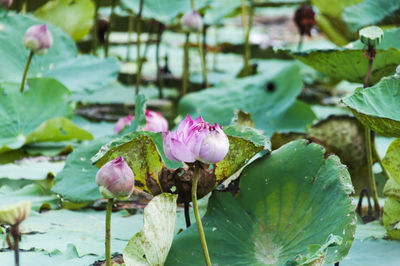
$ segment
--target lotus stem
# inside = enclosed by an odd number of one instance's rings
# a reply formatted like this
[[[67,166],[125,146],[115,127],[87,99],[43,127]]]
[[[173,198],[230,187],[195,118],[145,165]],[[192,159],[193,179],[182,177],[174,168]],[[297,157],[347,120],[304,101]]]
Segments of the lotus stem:
[[[182,84],[182,96],[186,95],[188,87],[189,77],[189,41],[190,33],[186,33],[185,36],[185,41],[183,49],[184,50],[183,65]]]
[[[157,36],[156,45],[156,58],[157,76],[157,83],[159,95],[160,100],[161,99],[163,98],[163,94],[162,90],[163,86],[163,80],[160,63],[160,54],[159,54],[162,37],[163,31],[163,24],[159,23],[158,26]]]
[[[205,236],[199,212],[197,200],[197,188],[199,176],[199,165],[195,164],[193,181],[192,184],[192,200],[194,213],[198,230],[203,250],[205,261],[207,266],[212,266],[209,254]]]
[[[105,248],[106,262],[106,266],[111,266],[111,251],[110,238],[111,220],[111,216],[113,204],[113,199],[108,199],[106,214],[105,233]]]
[[[253,22],[253,10],[252,1],[250,8],[248,12],[248,22],[246,16],[247,12],[246,7],[246,0],[241,0],[242,18],[242,24],[244,35],[245,46],[244,57],[244,68],[247,69],[249,68],[249,61],[251,57],[251,54],[249,40],[250,33]]]
[[[189,210],[190,204],[189,200],[185,200],[184,205],[184,210],[185,218],[186,226],[187,228],[191,226],[191,223]]]
[[[366,150],[367,161],[368,173],[368,181],[369,191],[374,201],[374,205],[375,215],[378,219],[380,216],[380,207],[378,197],[374,175],[373,170],[372,146],[371,130],[368,127],[364,127],[365,142]],[[368,46],[367,58],[369,59],[369,64],[367,73],[364,82],[364,88],[367,88],[372,72],[373,63],[376,53],[376,49],[372,46]]]
[[[109,27],[107,31],[106,41],[105,46],[105,57],[107,58],[109,53],[110,37],[112,31],[114,15],[115,8],[115,4],[116,0],[112,0],[111,5],[111,13],[109,23]]]
[[[93,20],[93,24],[92,41],[92,51],[93,55],[97,55],[98,40],[97,36],[98,28],[98,14],[99,6],[97,2],[98,1],[94,1],[95,7],[95,11]]]
[[[19,226],[18,224],[11,226],[11,235],[13,239],[13,246],[14,252],[15,266],[19,266],[19,241],[20,235],[19,230]]]
[[[135,95],[137,95],[139,94],[139,90],[141,78],[141,68],[142,66],[141,61],[142,63],[140,50],[141,44],[141,37],[140,39],[141,31],[141,18],[143,6],[143,0],[140,0],[139,7],[139,11],[136,17],[136,22],[137,42],[137,59],[136,57],[137,63],[136,83],[136,88]]]
[[[28,58],[24,71],[21,83],[20,92],[23,93],[24,91],[25,83],[27,75],[34,53],[31,51]]]
[[[199,53],[201,60],[202,69],[203,75],[203,83],[205,88],[209,87],[208,86],[207,69],[206,63],[205,56],[202,43],[201,40],[201,34],[199,31],[197,34],[197,40],[199,48]]]
[[[128,18],[128,39],[127,48],[126,61],[130,61],[131,43],[131,39],[134,23],[134,16],[132,15],[131,14]]]
[[[297,48],[297,51],[300,52],[302,48],[304,36],[303,34],[300,34],[299,40]]]

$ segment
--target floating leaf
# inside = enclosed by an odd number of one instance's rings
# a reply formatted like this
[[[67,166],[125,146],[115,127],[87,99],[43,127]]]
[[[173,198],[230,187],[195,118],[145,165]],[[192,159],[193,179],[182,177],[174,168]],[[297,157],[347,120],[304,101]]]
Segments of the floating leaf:
[[[382,21],[387,22],[383,24],[395,24],[399,22],[398,15],[400,11],[400,1],[396,0],[364,0],[363,2],[344,8],[342,15],[343,19],[347,24],[351,30],[355,32],[359,29],[364,26],[381,24]]]
[[[95,6],[92,0],[54,0],[47,3],[35,11],[34,16],[46,21],[50,22],[55,25],[63,29],[76,41],[80,40],[87,35],[92,27],[93,21],[93,17],[95,14]]]
[[[348,252],[354,237],[355,227],[354,207],[349,196],[353,192],[349,174],[336,156],[324,157],[324,151],[321,146],[301,140],[292,142],[247,166],[242,173],[238,194],[233,197],[230,193],[214,191],[209,201],[207,212],[203,218],[203,223],[212,262],[219,265],[263,265],[267,264],[280,265],[305,264],[314,262],[322,264],[326,254],[326,264],[340,261]],[[167,260],[166,265],[203,265],[203,255],[196,225],[191,227],[176,236]]]
[[[45,55],[35,55],[32,60],[27,77],[52,77],[57,79],[69,89],[72,91],[93,90],[103,87],[116,79],[119,69],[119,61],[115,58],[103,59],[88,55],[78,56],[78,51],[74,42],[65,32],[49,23],[48,27],[52,34],[54,42],[52,46]],[[31,17],[19,15],[10,15],[5,17],[0,18],[1,31],[0,32],[0,58],[2,58],[0,72],[0,81],[5,81],[20,84],[22,76],[29,52],[21,43],[27,29],[34,24],[42,24],[46,22]]]
[[[277,131],[289,131],[294,130],[299,131],[303,130],[315,119],[315,115],[309,106],[303,103],[296,101],[296,97],[300,92],[303,85],[299,67],[291,63],[275,61],[270,61],[270,71],[265,73],[228,82],[224,82],[206,90],[188,94],[182,98],[179,104],[179,111],[181,115],[190,114],[193,118],[200,115],[203,116],[204,120],[212,123],[216,122],[222,125],[229,125],[234,115],[236,110],[239,109],[250,114],[254,122],[256,128],[264,130],[268,136]]]
[[[177,196],[169,194],[160,194],[151,200],[144,210],[144,224],[142,229],[131,238],[124,250],[123,253],[124,262],[129,266],[146,265],[150,266],[155,265],[163,265],[166,259],[173,240],[176,220],[176,204]]]
[[[2,125],[0,129],[0,151],[5,151],[11,149],[18,149],[27,143],[49,141],[61,141],[74,139],[83,140],[88,140],[92,139],[92,135],[88,132],[79,128],[66,118],[72,115],[73,110],[68,101],[69,91],[60,83],[53,79],[45,78],[29,80],[31,88],[23,93],[16,91],[5,90],[0,88],[0,118]]]
[[[387,136],[400,137],[400,113],[397,107],[400,97],[400,77],[392,76],[383,78],[379,83],[374,86],[363,89],[364,88],[359,88],[351,95],[343,98],[343,102],[348,106],[359,121],[372,130]]]

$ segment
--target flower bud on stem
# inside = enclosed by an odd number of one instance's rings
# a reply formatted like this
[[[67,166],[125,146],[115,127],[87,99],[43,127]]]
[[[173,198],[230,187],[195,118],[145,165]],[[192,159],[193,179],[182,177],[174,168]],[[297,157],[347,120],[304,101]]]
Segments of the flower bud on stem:
[[[195,216],[197,226],[201,242],[206,263],[207,266],[212,266],[209,254],[205,236],[199,212],[197,201],[197,187],[199,176],[199,167],[197,163],[195,163],[194,175],[192,183],[192,198],[193,208]]]
[[[32,58],[34,54],[33,50],[32,52],[31,50],[30,53],[24,70],[23,77],[21,83],[20,92],[23,93],[24,91],[25,84],[26,78],[29,68],[30,64],[31,64]]]
[[[111,217],[113,202],[115,200],[111,199],[108,199],[106,214],[105,233],[105,248],[106,262],[106,266],[111,266],[111,254],[110,235],[111,223]]]

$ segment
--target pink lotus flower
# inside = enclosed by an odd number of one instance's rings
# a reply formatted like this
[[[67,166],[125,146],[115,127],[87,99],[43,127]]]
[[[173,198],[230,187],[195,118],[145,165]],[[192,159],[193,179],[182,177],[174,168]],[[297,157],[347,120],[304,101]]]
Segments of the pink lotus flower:
[[[123,200],[130,197],[133,192],[134,188],[134,175],[131,169],[126,162],[122,156],[121,156],[102,166],[98,171],[96,175],[96,183],[99,187],[100,192],[104,198],[110,199],[115,198]]]
[[[0,0],[0,5],[4,7],[4,8],[8,8],[12,5],[13,1],[14,0]]]
[[[33,53],[42,54],[46,53],[48,49],[52,46],[53,42],[53,38],[51,33],[48,29],[46,25],[46,24],[41,25],[37,24],[39,25],[34,25],[29,28],[27,30],[23,39],[23,43],[25,47],[33,52]]]
[[[197,32],[202,30],[203,26],[203,21],[201,16],[200,15],[197,11],[192,11],[185,13],[181,20],[182,25],[184,30],[186,31],[193,32]]]
[[[215,125],[211,125],[207,122],[203,121],[202,117],[198,117],[193,121],[189,115],[179,125],[176,131],[172,132],[170,131],[162,133],[163,141],[163,146],[164,152],[169,159],[176,161],[188,162],[190,163],[198,160],[204,163],[211,164],[217,163],[225,157],[229,150],[229,140],[221,128],[217,123]]]
[[[166,119],[158,112],[153,111],[149,110],[146,110],[146,124],[144,128],[145,131],[160,132],[168,131],[168,123]],[[129,115],[127,116],[119,119],[116,124],[114,128],[115,135],[116,134],[118,134],[126,125],[130,125],[135,117],[133,115]]]

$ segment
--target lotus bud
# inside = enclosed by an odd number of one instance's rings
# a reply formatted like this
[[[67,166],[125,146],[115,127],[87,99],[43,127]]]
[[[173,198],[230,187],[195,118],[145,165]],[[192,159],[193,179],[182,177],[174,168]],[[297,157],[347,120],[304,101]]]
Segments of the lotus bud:
[[[182,26],[185,31],[194,32],[198,32],[202,30],[203,26],[203,22],[202,18],[198,12],[196,11],[191,11],[186,13],[185,13],[181,20]]]
[[[164,152],[169,159],[176,161],[181,161],[191,163],[197,160],[207,164],[214,164],[222,160],[227,154],[229,150],[229,139],[218,124],[211,125],[200,117],[194,120],[188,115],[186,119],[181,122],[176,131],[172,132],[167,132],[162,134]]]
[[[13,4],[13,0],[0,0],[0,5],[4,7],[4,8],[8,8]]]
[[[134,175],[131,169],[126,162],[122,156],[121,156],[102,166],[98,171],[96,177],[96,183],[99,187],[100,192],[104,198],[111,199],[116,198],[120,200],[124,200],[130,197],[133,192],[134,188]]]
[[[29,28],[27,30],[23,39],[23,43],[25,47],[26,48],[37,54],[42,54],[46,53],[48,49],[52,46],[53,42],[52,34],[51,33],[48,29],[46,25],[46,24],[41,25],[37,24],[39,25],[34,25]]]
[[[297,9],[295,13],[294,20],[295,23],[298,28],[301,35],[306,35],[311,36],[311,32],[312,28],[316,25],[315,14],[314,10],[313,10],[312,6],[307,5],[305,6],[301,6]]]
[[[145,115],[146,117],[146,125],[144,129],[144,130],[148,131],[157,132],[163,132],[168,131],[168,123],[166,119],[158,112],[147,110]]]
[[[120,118],[117,122],[114,127],[114,131],[116,135],[117,134],[121,132],[124,128],[125,126],[130,125],[134,118],[134,116],[132,115],[128,115],[128,116]]]
[[[168,131],[168,123],[166,119],[158,112],[147,110],[145,114],[146,118],[146,124],[144,128],[144,130],[148,131],[157,132],[161,132]],[[129,115],[118,120],[114,128],[115,135],[116,134],[117,134],[122,131],[122,130],[126,125],[130,125],[135,117],[133,115]]]
[[[359,33],[360,41],[364,44],[366,45],[375,47],[380,44],[381,41],[383,37],[384,33],[382,29],[376,26],[368,26],[370,27],[365,27],[360,30]]]
[[[3,224],[12,226],[20,224],[29,215],[31,208],[31,202],[29,201],[24,201],[14,204],[12,204],[0,206],[0,224]]]

